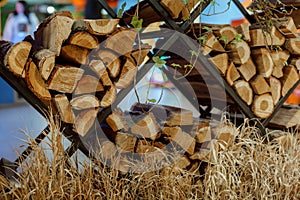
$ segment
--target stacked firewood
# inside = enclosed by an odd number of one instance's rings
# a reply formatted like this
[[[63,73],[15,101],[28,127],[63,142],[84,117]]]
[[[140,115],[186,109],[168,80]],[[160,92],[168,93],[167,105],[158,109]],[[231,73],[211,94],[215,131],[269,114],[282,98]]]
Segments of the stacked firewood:
[[[151,47],[146,44],[135,46],[136,31],[132,29],[118,27],[119,19],[74,20],[70,12],[64,11],[62,12],[53,14],[42,22],[35,33],[34,39],[29,36],[23,41],[15,44],[5,41],[0,41],[1,51],[1,60],[6,67],[16,76],[26,83],[27,87],[41,100],[47,105],[55,105],[54,107],[58,112],[62,121],[74,125],[74,130],[81,135],[85,135],[94,121],[99,109],[109,107],[115,100],[117,93],[117,89],[121,89],[126,87],[131,84],[137,71],[137,68],[144,60]]]
[[[273,26],[265,27],[259,24],[254,24],[244,23],[237,27],[229,25],[194,24],[188,35],[193,38],[197,39],[202,45],[201,53],[216,67],[226,82],[234,89],[237,94],[251,109],[254,114],[259,118],[264,119],[270,116],[273,112],[275,107],[282,97],[285,97],[290,90],[296,83],[299,79],[300,61],[300,38],[292,18],[283,18],[276,22]],[[193,68],[189,74],[185,73],[186,69],[181,69],[176,67],[175,71],[179,72],[189,81],[195,91],[207,91],[207,89],[202,90],[200,85],[193,86],[196,80],[201,82],[203,76],[206,77],[210,76],[207,71],[198,72]],[[181,67],[187,64],[175,56],[169,60],[167,65],[171,66],[174,63]],[[213,88],[210,83],[206,83],[206,87]],[[229,97],[228,101],[229,105],[232,101]],[[222,86],[217,89],[222,90]],[[217,81],[210,80],[212,83]]]
[[[166,164],[174,164],[179,168],[193,172],[198,170],[201,162],[209,162],[209,157],[216,140],[224,142],[228,145],[233,143],[238,131],[232,124],[221,124],[206,120],[194,119],[192,111],[176,107],[159,105],[135,103],[132,107],[130,111],[123,111],[118,107],[106,118],[107,128],[103,127],[107,140],[100,139],[101,153],[100,157],[122,171],[127,172],[130,170],[139,170],[135,168],[143,170],[157,169]],[[141,162],[144,161],[147,166],[141,166]],[[140,165],[136,166],[138,162]]]

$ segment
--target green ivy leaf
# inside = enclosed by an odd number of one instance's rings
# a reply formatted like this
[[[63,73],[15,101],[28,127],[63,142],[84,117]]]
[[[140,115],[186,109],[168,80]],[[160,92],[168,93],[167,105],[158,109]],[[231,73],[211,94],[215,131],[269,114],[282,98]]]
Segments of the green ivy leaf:
[[[124,2],[118,12],[117,16],[118,18],[122,18],[122,15],[124,11],[126,6],[126,2]]]
[[[194,56],[198,56],[198,52],[197,52],[194,50],[190,50],[191,55]]]
[[[185,5],[189,4],[188,3],[188,0],[182,0]]]
[[[162,68],[164,64],[165,66],[166,62],[167,61],[165,61],[158,56],[154,56],[152,59],[156,65],[157,67]]]
[[[209,26],[204,26],[203,29],[204,30],[208,32],[212,32],[212,28],[208,27]]]
[[[137,16],[133,16],[133,19],[132,17],[131,23],[137,32],[141,30],[142,28],[143,19],[138,19],[138,17]]]
[[[219,40],[225,42],[223,43],[228,44],[229,40],[228,39],[225,35],[222,35],[219,39]]]
[[[207,41],[207,39],[205,35],[202,36],[200,36],[200,37],[196,39],[198,40],[202,43],[205,44]]]
[[[177,67],[182,68],[182,66],[181,65],[176,63],[172,63],[171,66],[173,67]]]

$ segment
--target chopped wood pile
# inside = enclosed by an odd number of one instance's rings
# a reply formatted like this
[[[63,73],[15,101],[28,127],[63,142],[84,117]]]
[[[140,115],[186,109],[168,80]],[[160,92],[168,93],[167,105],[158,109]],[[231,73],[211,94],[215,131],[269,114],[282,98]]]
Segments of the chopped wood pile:
[[[0,58],[2,63],[16,76],[20,78],[20,81],[24,81],[30,90],[41,100],[47,105],[54,105],[60,116],[62,122],[73,124],[75,131],[84,137],[96,118],[99,109],[109,107],[115,100],[117,93],[117,89],[121,89],[126,87],[132,83],[138,67],[144,60],[151,47],[146,44],[135,46],[136,32],[134,29],[118,27],[119,19],[74,20],[70,12],[64,11],[52,15],[44,20],[39,26],[35,34],[35,38],[27,37],[24,41],[14,44],[8,41],[0,41]]]
[[[285,97],[290,89],[296,84],[299,79],[300,61],[300,38],[292,18],[284,18],[272,26],[268,31],[263,29],[259,25],[255,24],[244,23],[237,27],[226,25],[215,25],[195,24],[193,29],[187,34],[193,37],[201,35],[198,40],[202,45],[201,51],[218,70],[224,79],[235,91],[242,100],[251,108],[253,113],[259,118],[264,119],[270,116],[273,112],[275,107],[282,97]],[[191,73],[187,74],[186,78],[189,82],[194,84],[198,80],[203,80],[193,68]],[[174,63],[178,62],[181,67],[189,63],[183,63],[176,57],[167,61],[170,66]],[[186,73],[186,69],[181,69],[176,67],[177,71],[181,72],[183,77]],[[198,83],[194,90],[199,90],[200,85]],[[202,76],[206,76],[207,72],[203,72]],[[230,98],[227,102],[231,103]]]
[[[202,120],[194,118],[191,111],[176,107],[148,104],[143,104],[137,103],[132,106],[130,111],[123,111],[117,107],[106,119],[107,126],[102,126],[107,139],[100,139],[101,157],[108,162],[114,162],[110,163],[124,172],[137,169],[130,169],[130,167],[135,167],[134,163],[127,165],[117,166],[121,159],[123,163],[131,163],[133,158],[136,159],[138,154],[141,159],[148,159],[149,163],[153,163],[148,167],[158,168],[164,164],[169,155],[176,156],[174,163],[177,167],[193,172],[200,167],[201,162],[209,160],[210,148],[214,148],[214,142],[217,140],[225,142],[228,145],[233,143],[237,134],[237,129],[231,124],[214,124],[207,120]],[[154,162],[158,166],[151,166]]]

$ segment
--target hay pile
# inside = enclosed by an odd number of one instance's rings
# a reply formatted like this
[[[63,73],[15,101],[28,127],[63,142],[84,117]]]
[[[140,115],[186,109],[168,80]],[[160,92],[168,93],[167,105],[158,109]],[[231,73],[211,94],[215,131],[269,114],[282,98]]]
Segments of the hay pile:
[[[240,133],[234,143],[228,144],[218,140],[212,148],[209,156],[195,172],[188,172],[177,167],[171,163],[169,167],[153,172],[123,174],[118,171],[106,166],[99,160],[81,163],[75,158],[70,159],[64,156],[63,139],[58,126],[59,124],[51,114],[48,121],[51,126],[51,137],[48,144],[40,146],[34,146],[35,150],[28,160],[21,165],[22,173],[19,178],[18,184],[9,184],[4,178],[0,177],[0,199],[300,199],[300,139],[298,133],[285,133],[278,131],[268,131],[268,136],[261,137],[258,130],[246,121],[243,125],[237,128]],[[51,160],[45,153],[46,149],[51,151]],[[276,133],[280,136],[270,140]]]

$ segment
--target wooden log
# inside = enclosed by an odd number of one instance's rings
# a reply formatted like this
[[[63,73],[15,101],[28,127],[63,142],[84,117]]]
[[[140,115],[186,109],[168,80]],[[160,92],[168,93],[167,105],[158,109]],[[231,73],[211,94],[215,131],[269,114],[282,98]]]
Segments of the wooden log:
[[[252,88],[255,94],[259,94],[258,95],[266,93],[271,92],[270,86],[268,84],[265,78],[261,75],[256,75],[250,82]]]
[[[193,125],[193,112],[189,110],[173,107],[166,107],[167,111],[169,112],[166,120],[165,125],[170,126],[178,126]]]
[[[282,90],[281,92],[282,96],[285,96],[289,91],[296,83],[299,79],[299,75],[297,70],[293,65],[289,65],[284,68],[283,73],[284,73],[282,78],[280,80],[282,84]]]
[[[118,150],[117,149],[116,144],[108,140],[105,140],[100,142],[100,146],[99,155],[101,160],[108,163],[112,162],[116,162]],[[112,163],[112,167],[117,167],[113,165],[117,163]],[[119,169],[118,167],[117,169]]]
[[[34,56],[34,60],[38,67],[39,71],[41,75],[44,80],[48,80],[49,77],[51,73],[55,66],[55,57],[56,57],[54,52],[53,52],[48,49],[42,49],[34,53],[33,58]]]
[[[281,97],[281,93],[282,87],[280,80],[276,78],[271,76],[269,79],[269,83],[270,87],[273,100],[274,105],[278,105],[277,104],[279,101]]]
[[[197,160],[205,162],[209,162],[210,161],[209,157],[212,151],[209,149],[205,149],[201,148],[200,150],[196,152],[188,158],[190,158],[192,160]]]
[[[118,55],[112,51],[107,49],[99,49],[98,53],[97,51],[97,56],[101,59],[107,69],[108,73],[109,73],[110,77],[115,78],[119,75],[121,67],[121,61]]]
[[[249,43],[251,41],[250,30],[250,24],[249,22],[245,22],[236,27],[238,33],[241,34],[242,34],[242,39],[247,42]]]
[[[126,122],[125,118],[121,109],[116,109],[106,118],[106,122],[113,131],[128,131],[128,126]]]
[[[184,156],[181,156],[175,160],[174,166],[181,169],[185,169],[189,166],[191,165],[191,161],[189,159],[186,155],[182,155]]]
[[[237,68],[240,73],[245,80],[248,81],[253,77],[255,76],[256,72],[256,67],[252,59],[253,58],[249,58],[249,60],[243,64],[238,67]]]
[[[95,72],[100,79],[102,83],[103,86],[112,86],[113,84],[106,69],[105,65],[102,60],[96,59],[90,61],[89,66],[92,71]]]
[[[286,40],[285,45],[284,45],[287,50],[293,55],[295,55],[299,56],[300,54],[300,39],[299,37],[297,38],[290,38]]]
[[[211,134],[211,130],[209,122],[202,122],[201,124],[201,122],[197,125],[196,129],[195,138],[196,143],[202,143],[210,141],[212,138]]]
[[[100,101],[100,105],[102,108],[106,108],[112,105],[116,99],[117,94],[117,90],[116,90],[115,86],[111,86],[106,92],[103,97],[102,97]]]
[[[59,56],[63,42],[68,38],[72,30],[72,28],[74,20],[71,13],[68,11],[64,11],[60,12],[57,12],[54,14],[45,19],[39,26],[37,30],[34,34],[36,40],[38,45],[42,46],[46,49],[49,49],[54,52],[56,56]]]
[[[137,68],[135,64],[132,60],[127,58],[126,61],[123,66],[119,77],[114,83],[116,88],[121,89],[128,87],[133,81],[135,78],[137,72]]]
[[[71,124],[74,124],[75,120],[75,115],[73,111],[69,101],[66,95],[64,94],[58,94],[54,96],[53,99],[55,106],[58,111],[60,118],[63,122]]]
[[[118,22],[119,24],[119,19],[84,19],[82,20],[76,20],[72,28],[73,31],[86,31],[92,34],[97,36],[108,35],[114,32],[117,28]]]
[[[251,26],[250,29],[251,42],[249,43],[251,47],[256,47],[275,46],[280,46],[284,45],[285,41],[285,38],[283,34],[274,26],[271,27],[270,33],[260,28],[255,27],[255,28],[251,30]],[[254,26],[256,26],[255,24]]]
[[[137,142],[137,138],[134,136],[130,134],[121,132],[118,132],[115,139],[115,143],[117,147],[120,152],[133,152],[135,151],[135,147]]]
[[[289,62],[290,62],[290,65],[292,65],[296,67],[299,72],[300,70],[300,57],[296,57],[292,58]]]
[[[51,90],[55,90],[64,93],[72,93],[74,90],[78,82],[82,77],[84,72],[84,70],[80,68],[70,66],[56,65],[54,69],[52,74],[53,74],[49,79],[48,84],[48,88]]]
[[[255,96],[254,99],[252,106],[252,110],[255,115],[260,118],[264,119],[268,117],[273,113],[274,109],[274,104],[272,96],[268,93],[266,93],[264,94]]]
[[[244,41],[242,40],[241,42],[235,43],[230,43],[229,46],[228,44],[226,49],[229,50],[229,54],[228,52],[230,58],[234,63],[235,64],[243,64],[247,62],[249,60],[251,52],[250,49],[249,45]]]
[[[220,53],[222,54],[218,54],[214,56],[208,58],[218,69],[221,73],[221,74],[225,76],[227,70],[229,65],[228,60],[228,54],[226,53]]]
[[[59,56],[65,61],[69,61],[71,63],[82,65],[84,65],[88,63],[88,59],[90,51],[88,49],[80,47],[76,45],[74,45],[68,44],[70,45],[66,45],[61,48],[61,52]]]
[[[225,45],[227,44],[225,43],[230,43],[236,36],[238,33],[235,27],[229,25],[225,25],[227,26],[224,26],[220,28],[215,31],[214,30],[215,37],[216,35],[219,39],[220,38],[224,37],[226,40],[226,42],[223,41],[225,40],[218,40]]]
[[[277,78],[279,78],[283,76],[283,72],[282,70],[285,65],[287,65],[287,62],[290,56],[289,52],[286,50],[280,50],[276,51],[271,51],[270,53],[272,60],[274,64],[272,75],[273,76]]]
[[[252,49],[251,52],[252,57],[256,65],[258,73],[267,78],[270,77],[273,71],[274,64],[272,60],[272,58],[269,51],[265,48],[261,48],[257,49]]]
[[[68,42],[69,44],[78,46],[83,48],[90,49],[94,49],[98,48],[99,42],[97,38],[93,35],[85,31],[79,31],[70,35],[69,39],[68,37]]]
[[[150,113],[145,116],[139,121],[137,123],[130,127],[130,131],[134,134],[141,136],[143,138],[148,138],[154,140],[157,138],[159,130],[159,126],[153,113]]]
[[[73,130],[83,137],[85,136],[93,125],[97,116],[98,112],[99,112],[99,108],[94,108],[90,109],[87,109],[82,111],[76,116],[75,121],[73,126]]]
[[[44,101],[49,102],[51,99],[51,95],[48,89],[46,84],[42,78],[41,75],[38,70],[36,65],[35,64],[30,58],[25,67],[25,80],[28,88],[40,99]]]
[[[203,45],[202,52],[203,55],[207,55],[212,52],[214,51],[219,52],[225,52],[225,50],[213,33],[212,34],[211,32],[206,35],[206,41]]]
[[[297,28],[292,17],[284,17],[286,18],[281,18],[277,19],[276,24],[275,24],[280,30],[284,35],[285,37],[290,38],[295,38],[299,37],[298,33]]]
[[[85,94],[87,95],[83,95],[76,97],[75,97],[70,100],[70,103],[73,109],[78,110],[80,110],[92,108],[96,108],[100,106],[100,103],[97,97],[93,96],[95,95]]]
[[[152,47],[153,46],[151,46],[147,44],[142,44],[141,46],[137,45],[138,46],[134,46],[134,48],[128,57],[132,58],[134,61],[134,62],[136,65],[137,66],[141,65],[145,60]]]
[[[232,64],[230,64],[226,73],[226,80],[229,85],[232,86],[235,80],[236,81],[239,77],[240,79],[240,75],[238,71],[233,62],[230,63]]]
[[[149,156],[149,154],[157,151],[157,148],[155,147],[147,141],[145,140],[138,140],[137,142],[136,153],[143,154],[147,153]]]
[[[248,82],[244,80],[239,80],[235,82],[234,82],[233,86],[235,90],[239,96],[247,105],[251,105],[253,101],[253,91],[249,83],[250,82]]]
[[[222,123],[214,129],[216,130],[215,137],[218,141],[225,142],[225,144],[229,145],[234,143],[235,139],[238,134],[238,130],[233,124],[229,123]]]
[[[185,132],[179,127],[164,127],[162,130],[162,131],[165,135],[169,136],[171,141],[175,142],[177,144],[190,155],[192,155],[193,154],[195,149],[196,141],[192,136]]]
[[[75,89],[74,94],[77,95],[84,94],[93,93],[93,94],[97,92],[104,91],[104,87],[103,86],[99,80],[99,79],[94,76],[90,75],[83,75],[81,79],[79,80]]]
[[[173,19],[175,19],[179,18],[179,14],[180,14],[185,5],[182,0],[161,0],[160,3],[167,11]]]
[[[4,65],[16,76],[24,78],[25,76],[25,66],[29,57],[29,56],[32,46],[29,42],[24,41],[14,44],[10,42],[6,41],[2,41],[0,44],[1,50],[1,58]]]
[[[134,29],[119,28],[119,29],[109,36],[104,42],[104,47],[110,49],[114,51],[119,55],[124,55],[129,53],[132,52],[133,48],[137,33]]]

